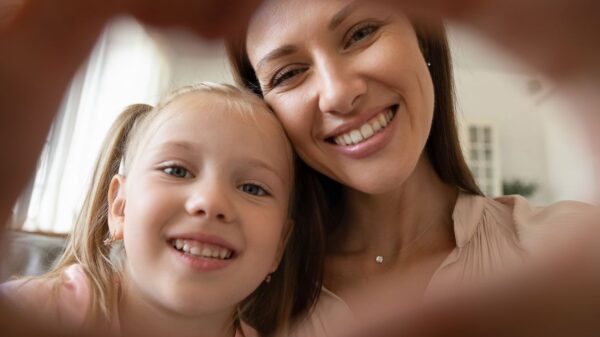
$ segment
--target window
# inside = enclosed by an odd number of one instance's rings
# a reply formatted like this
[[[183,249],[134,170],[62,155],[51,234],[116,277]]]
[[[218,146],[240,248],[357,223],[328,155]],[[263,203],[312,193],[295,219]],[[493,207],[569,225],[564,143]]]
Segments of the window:
[[[463,137],[462,142],[467,163],[483,193],[487,196],[498,196],[502,194],[501,187],[501,178],[498,152],[498,146],[495,133],[496,133],[495,125],[491,122],[471,121],[466,122],[468,132],[461,133],[467,137]]]
[[[13,213],[13,227],[34,231],[68,232],[74,223],[82,203],[98,153],[106,132],[118,114],[129,104],[142,102],[155,104],[168,81],[167,67],[160,48],[142,26],[131,19],[120,19],[110,24],[99,40],[90,58],[72,82],[49,134],[33,180],[15,207]]]

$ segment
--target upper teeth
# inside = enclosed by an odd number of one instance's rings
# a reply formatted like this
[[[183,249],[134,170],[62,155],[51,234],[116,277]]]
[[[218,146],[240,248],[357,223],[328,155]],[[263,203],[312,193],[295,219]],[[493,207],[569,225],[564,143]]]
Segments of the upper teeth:
[[[380,113],[362,125],[358,128],[345,133],[334,138],[335,143],[339,145],[351,145],[360,143],[370,138],[375,134],[386,127],[394,116],[394,112],[390,109]]]
[[[201,243],[196,241],[191,240],[187,240],[175,239],[172,243],[175,248],[186,253],[191,255],[203,257],[208,258],[229,259],[233,253],[229,249],[205,243]]]

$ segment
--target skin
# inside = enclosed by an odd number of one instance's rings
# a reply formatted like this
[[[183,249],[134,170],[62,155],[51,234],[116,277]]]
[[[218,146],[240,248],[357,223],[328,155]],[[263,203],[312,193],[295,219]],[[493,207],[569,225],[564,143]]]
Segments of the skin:
[[[224,98],[216,94],[192,93],[178,98],[167,106],[147,131],[148,135],[126,174],[115,176],[111,183],[109,203],[110,210],[109,225],[116,238],[123,240],[126,253],[124,280],[125,289],[119,309],[123,334],[146,332],[156,334],[196,335],[195,331],[203,331],[204,336],[221,336],[233,334],[231,320],[238,304],[250,294],[277,268],[283,249],[291,182],[291,155],[283,131],[275,118],[266,111],[257,111],[250,118],[232,110]],[[170,240],[192,235],[211,235],[225,241],[235,252],[230,264],[221,270],[205,271],[191,268],[174,248]]]
[[[122,11],[109,1],[56,0],[51,3],[43,1],[16,1],[12,3],[29,3],[26,7],[4,7],[0,9],[0,87],[0,141],[2,158],[11,158],[11,166],[4,166],[8,171],[0,171],[0,216],[6,225],[15,201],[33,171],[51,122],[70,79],[89,53],[106,20]],[[595,320],[571,319],[575,316],[588,317],[588,313],[597,313],[599,306],[594,300],[600,279],[599,262],[591,263],[587,249],[597,246],[585,235],[555,258],[553,264],[546,264],[500,286],[481,293],[459,294],[460,300],[451,301],[428,310],[414,310],[410,316],[383,316],[380,326],[365,324],[365,330],[358,330],[358,336],[396,335],[415,336],[473,336],[482,335],[472,322],[479,321],[488,336],[495,331],[500,335],[557,336],[557,328],[552,334],[552,327],[560,326],[572,335],[594,335]],[[581,103],[572,116],[581,120],[592,140],[596,141],[598,106],[595,94],[600,87],[598,79],[600,44],[595,43],[600,26],[597,16],[599,2],[592,0],[516,1],[496,0],[379,0],[412,13],[441,16],[469,25],[486,36],[507,47],[517,56],[569,87],[573,78],[578,82],[569,93]],[[243,27],[243,20],[226,20],[238,11],[221,12],[223,20],[215,18],[214,12],[208,17],[201,18],[203,13],[195,11],[196,19],[182,22],[174,14],[198,3],[211,3],[209,8],[217,8],[222,1],[182,2],[151,6],[146,2],[138,1],[140,11],[146,11],[146,23],[168,22],[190,28],[202,36],[224,35],[223,22],[229,27]],[[3,336],[107,336],[105,332],[72,333],[32,323],[30,315],[18,312],[0,297],[0,328]],[[509,320],[487,315],[491,311],[504,309],[505,317],[523,317],[524,313],[540,312],[539,308],[563,308],[568,303],[572,317],[559,314],[524,321],[522,326],[534,329],[530,334],[501,333],[510,327]],[[394,312],[398,307],[379,305],[374,313]],[[559,27],[553,34],[545,34],[539,27]],[[542,58],[550,54],[556,62],[545,63]],[[549,294],[555,295],[556,302],[548,303]],[[208,27],[204,23],[213,19],[216,25]],[[548,279],[555,281],[548,286],[540,287]],[[246,18],[253,14],[249,11],[241,14]],[[19,8],[19,15],[14,17],[14,8]]]
[[[433,84],[414,31],[408,19],[398,12],[391,12],[387,6],[357,6],[348,1],[317,1],[280,0],[266,2],[253,18],[248,30],[247,49],[264,93],[264,98],[279,118],[299,155],[312,167],[342,184],[348,211],[347,220],[341,226],[345,230],[329,238],[329,246],[336,248],[327,257],[325,285],[346,300],[356,287],[369,285],[375,278],[393,276],[410,279],[420,295],[432,274],[454,246],[451,224],[451,214],[458,191],[440,181],[423,150],[431,127],[433,112]],[[331,138],[357,128],[373,117],[394,110],[395,116],[382,131],[364,143],[369,147],[368,152],[355,155],[351,147],[333,143]],[[332,30],[330,21],[341,13],[347,13],[343,20]],[[385,265],[374,264],[376,255],[385,255]],[[291,52],[274,54],[279,50],[291,50]]]

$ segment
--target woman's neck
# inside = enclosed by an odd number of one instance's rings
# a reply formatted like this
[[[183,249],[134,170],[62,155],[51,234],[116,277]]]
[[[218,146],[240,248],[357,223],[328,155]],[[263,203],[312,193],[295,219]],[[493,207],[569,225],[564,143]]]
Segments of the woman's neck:
[[[353,190],[348,190],[345,195],[347,215],[347,221],[341,225],[343,232],[340,237],[334,238],[344,254],[364,254],[368,256],[384,256],[388,264],[392,261],[405,261],[413,257],[427,254],[424,248],[434,251],[447,247],[454,242],[452,223],[452,214],[458,193],[456,188],[442,182],[425,155],[419,161],[412,175],[398,189],[379,195],[369,195]]]
[[[164,307],[141,293],[131,281],[123,283],[124,291],[118,304],[120,335],[166,336],[191,337],[231,337],[235,335],[235,329],[232,318],[234,312],[224,312],[201,315],[186,315],[175,312]]]

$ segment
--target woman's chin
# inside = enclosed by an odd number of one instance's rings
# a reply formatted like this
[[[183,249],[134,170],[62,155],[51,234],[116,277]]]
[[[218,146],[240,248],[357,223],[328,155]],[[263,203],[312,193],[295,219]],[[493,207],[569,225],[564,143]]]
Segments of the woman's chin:
[[[401,175],[397,172],[391,175],[387,175],[381,172],[373,172],[375,173],[366,172],[366,174],[362,174],[361,176],[351,180],[346,180],[346,182],[340,182],[346,187],[360,193],[375,196],[388,194],[401,189],[407,179],[408,175]]]

